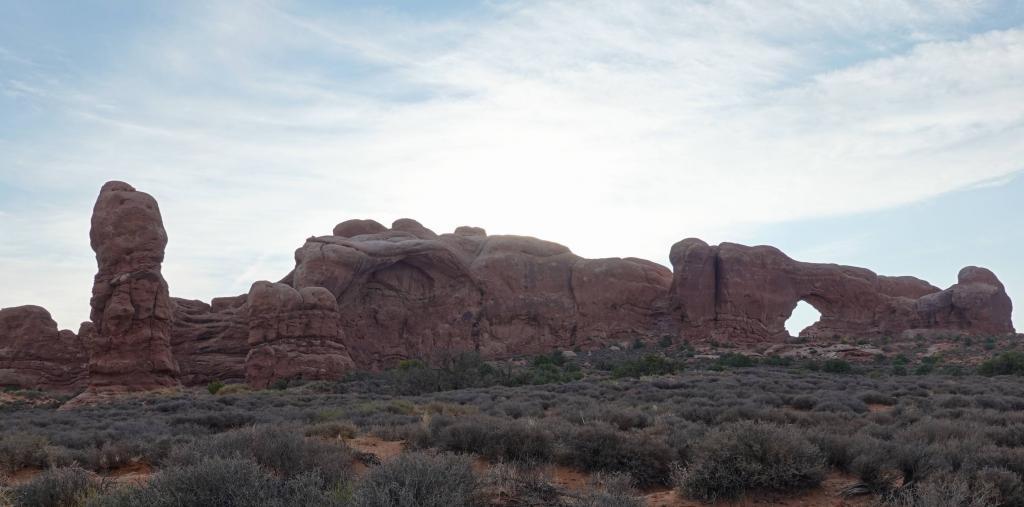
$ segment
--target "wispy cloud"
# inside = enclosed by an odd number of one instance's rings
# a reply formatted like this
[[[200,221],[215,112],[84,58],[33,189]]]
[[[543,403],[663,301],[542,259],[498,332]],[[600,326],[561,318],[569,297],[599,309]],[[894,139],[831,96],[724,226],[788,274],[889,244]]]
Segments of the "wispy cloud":
[[[243,10],[226,4],[187,4],[179,23],[141,32],[124,44],[123,65],[73,79],[58,74],[25,84],[36,93],[18,100],[49,111],[62,128],[23,138],[0,158],[4,180],[75,196],[86,203],[105,179],[122,178],[158,196],[171,237],[166,268],[176,295],[205,298],[244,291],[251,278],[277,278],[289,269],[290,253],[307,235],[327,233],[336,221],[361,215],[387,220],[410,215],[443,232],[467,222],[494,232],[532,234],[563,242],[585,256],[634,255],[663,261],[672,242],[690,234],[724,241],[737,226],[895,206],[1002,176],[1021,168],[1024,146],[1024,32],[1019,19],[1008,27],[999,2],[850,2],[518,2],[498,4],[470,15],[425,20],[388,10],[319,11],[300,3],[256,3]],[[79,236],[24,240],[61,242],[87,260],[90,252]],[[51,218],[28,206],[10,212],[42,221]],[[60,313],[62,322],[83,318],[86,296],[77,315]],[[16,304],[24,294],[7,293],[0,304]],[[88,293],[54,278],[71,295]],[[87,218],[87,204],[73,210]],[[5,256],[0,271],[13,269]]]

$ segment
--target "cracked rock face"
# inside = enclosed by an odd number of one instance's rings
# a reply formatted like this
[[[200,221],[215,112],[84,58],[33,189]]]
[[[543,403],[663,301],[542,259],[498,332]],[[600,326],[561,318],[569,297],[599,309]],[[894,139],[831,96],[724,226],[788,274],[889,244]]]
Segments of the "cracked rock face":
[[[249,315],[247,294],[241,296],[214,298],[210,304],[201,301],[171,298],[174,305],[171,335],[173,355],[180,371],[179,380],[186,385],[203,385],[215,380],[227,382],[240,382],[245,380],[245,358],[248,353]]]
[[[337,379],[354,370],[354,364],[342,340],[337,303],[330,291],[321,287],[307,287],[297,290],[285,284],[260,281],[253,284],[248,295],[249,319],[248,342],[250,349],[245,359],[245,378],[249,385],[258,388],[266,388],[278,379],[302,379],[306,380]]]
[[[70,330],[59,330],[51,315],[43,308],[31,305],[0,309],[0,386],[72,392],[85,386],[87,358],[80,339]]]
[[[102,188],[94,208],[91,222],[90,243],[96,254],[98,271],[95,276],[91,301],[91,323],[83,326],[81,335],[88,352],[89,389],[93,391],[122,391],[145,390],[178,385],[178,369],[172,356],[170,341],[172,307],[168,293],[168,285],[160,273],[167,237],[156,201],[150,196],[122,182],[108,182]]]

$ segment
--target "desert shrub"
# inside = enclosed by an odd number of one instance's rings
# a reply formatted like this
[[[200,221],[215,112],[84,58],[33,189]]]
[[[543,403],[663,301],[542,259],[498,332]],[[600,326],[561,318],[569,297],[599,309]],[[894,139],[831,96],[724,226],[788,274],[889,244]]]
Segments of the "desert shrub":
[[[490,444],[487,449],[488,458],[527,463],[542,463],[550,461],[553,455],[554,439],[550,433],[535,423],[530,423],[518,421],[499,426],[492,436]]]
[[[749,421],[730,424],[711,430],[699,444],[694,459],[690,465],[680,470],[676,477],[677,487],[684,496],[709,501],[738,497],[748,490],[759,489],[786,492],[818,486],[825,474],[825,460],[822,452],[793,428]]]
[[[44,471],[29,481],[13,488],[12,499],[14,504],[23,507],[72,507],[84,504],[87,499],[98,492],[98,483],[88,472],[77,466],[54,468]]]
[[[356,486],[353,492],[351,506],[356,507],[441,507],[477,505],[480,485],[472,470],[471,463],[468,458],[419,452],[407,452],[391,461],[371,469]]]
[[[432,420],[430,430],[435,445],[444,450],[459,453],[473,453],[485,456],[491,459],[531,463],[541,463],[550,461],[553,453],[554,439],[550,432],[534,423],[521,421],[508,422],[498,419],[479,417],[465,417],[452,420],[439,417]]]
[[[485,495],[492,497],[501,497],[506,505],[539,506],[552,506],[563,507],[562,496],[560,490],[552,484],[550,476],[541,468],[516,464],[506,464],[500,463],[490,468],[485,479]]]
[[[646,434],[628,434],[619,432],[606,425],[596,424],[576,429],[563,437],[563,447],[560,460],[564,463],[589,472],[619,472],[629,474],[640,487],[656,484],[665,484],[669,482],[674,454],[665,441]]]
[[[195,464],[210,458],[248,459],[280,475],[289,477],[305,473],[318,474],[331,485],[345,482],[350,478],[352,453],[348,447],[341,443],[306,438],[291,429],[268,427],[258,427],[251,429],[231,431],[200,440],[172,453],[171,460],[173,464]]]
[[[862,402],[869,404],[886,405],[888,406],[895,405],[897,402],[896,398],[874,391],[869,391],[867,392],[861,393],[859,397]]]
[[[822,452],[828,465],[843,471],[848,471],[853,461],[858,455],[860,450],[875,443],[868,437],[861,435],[850,435],[828,429],[811,431],[807,435],[808,440],[818,447]]]
[[[902,474],[904,484],[910,483],[940,468],[942,464],[938,456],[932,452],[930,448],[919,443],[901,443],[893,445],[890,450],[891,462],[894,468]]]
[[[669,421],[666,436],[666,443],[674,454],[673,461],[684,464],[689,462],[692,458],[693,454],[693,449],[697,442],[701,439],[708,429],[706,425],[689,421]]]
[[[755,365],[754,359],[746,355],[738,353],[727,353],[722,355],[715,361],[715,365],[721,367],[751,367]]]
[[[7,434],[0,433],[0,465],[6,472],[15,472],[24,468],[44,468],[48,465],[46,447],[48,443],[46,438],[40,435],[23,432],[12,432]]]
[[[985,468],[975,472],[975,481],[981,484],[982,489],[992,491],[994,504],[1003,507],[1019,507],[1024,506],[1024,484],[1020,475],[1001,468]]]
[[[793,365],[795,361],[792,357],[788,357],[775,355],[770,355],[765,357],[761,359],[761,364],[768,366],[773,366],[788,367]]]
[[[597,474],[591,482],[590,487],[578,497],[568,502],[567,507],[643,507],[647,504],[642,497],[638,496],[632,485],[631,479],[628,475],[620,474]]]
[[[332,504],[327,493],[321,492],[318,496],[307,490],[309,483],[305,483],[306,488],[297,488],[297,482],[281,480],[268,470],[247,459],[233,459],[211,458],[190,465],[170,467],[157,473],[144,485],[129,487],[97,499],[90,503],[90,507],[130,507],[144,505],[148,507],[181,507],[205,505],[231,507],[259,507],[279,505],[298,505],[291,502],[289,496],[294,495],[304,501],[303,505],[318,506],[327,506]]]
[[[341,438],[353,438],[358,432],[357,427],[350,422],[344,421],[332,421],[315,424],[306,428],[305,435],[309,437],[316,437],[336,439]]]
[[[182,415],[173,417],[170,421],[172,425],[193,425],[201,427],[214,432],[219,432],[251,424],[255,421],[255,417],[251,414],[239,411],[221,411],[217,412],[207,412],[203,413]]]
[[[828,359],[823,362],[821,366],[821,371],[828,373],[834,373],[843,374],[853,372],[853,367],[849,362],[839,359]]]
[[[682,369],[682,364],[662,356],[654,354],[648,354],[638,359],[631,359],[625,360],[614,366],[611,373],[612,378],[623,378],[627,377],[638,378],[644,376],[661,375],[672,374]]]
[[[228,384],[218,389],[217,394],[222,395],[232,395],[248,393],[251,391],[247,385],[243,384]]]
[[[513,376],[507,383],[512,386],[554,384],[570,382],[582,379],[583,375],[578,365],[571,363],[559,366],[555,363],[542,363],[544,364],[534,365],[530,368]]]
[[[568,418],[572,423],[584,425],[594,421],[600,421],[608,423],[620,430],[625,431],[632,429],[641,429],[650,426],[653,420],[649,414],[637,409],[612,406],[582,408],[577,412],[569,412]]]
[[[430,432],[434,439],[434,444],[444,450],[459,453],[466,453],[485,454],[490,444],[498,420],[493,420],[478,418],[460,418],[454,421],[446,417],[435,417],[430,422]]]
[[[1024,353],[1021,352],[1011,351],[999,355],[982,363],[978,368],[978,373],[985,376],[1006,375],[1020,375],[1024,374]]]
[[[973,481],[963,474],[941,474],[918,483],[910,488],[903,488],[892,495],[886,503],[893,507],[990,507],[998,504],[998,492],[993,485],[979,481]]]
[[[223,388],[225,384],[219,380],[213,380],[207,385],[207,389],[210,394],[215,394]]]
[[[987,436],[993,442],[998,445],[1006,447],[1019,447],[1024,446],[1024,424],[1014,424],[1009,426],[990,428],[987,431]]]
[[[789,404],[794,408],[801,410],[812,410],[819,401],[814,396],[806,395],[798,395],[800,396],[795,396],[790,399]]]

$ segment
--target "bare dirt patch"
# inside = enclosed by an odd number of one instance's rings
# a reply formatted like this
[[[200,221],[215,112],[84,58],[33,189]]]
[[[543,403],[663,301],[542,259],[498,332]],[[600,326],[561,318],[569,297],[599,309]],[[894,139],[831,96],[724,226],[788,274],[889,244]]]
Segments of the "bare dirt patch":
[[[140,484],[145,482],[154,474],[154,468],[147,463],[141,462],[133,462],[125,466],[110,471],[106,476],[118,483],[131,484]]]

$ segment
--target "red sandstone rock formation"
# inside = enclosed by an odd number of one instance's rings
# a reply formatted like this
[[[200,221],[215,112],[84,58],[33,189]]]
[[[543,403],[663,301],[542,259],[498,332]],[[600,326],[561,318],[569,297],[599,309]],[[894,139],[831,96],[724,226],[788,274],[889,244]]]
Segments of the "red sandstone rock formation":
[[[773,247],[724,243],[713,247],[697,239],[686,239],[671,247],[672,270],[642,259],[582,259],[560,244],[522,236],[489,236],[482,228],[463,226],[440,236],[413,219],[397,219],[390,229],[372,220],[350,220],[336,225],[333,236],[313,237],[295,252],[296,268],[278,283],[256,282],[248,294],[204,302],[170,298],[160,270],[167,239],[155,200],[122,182],[104,184],[94,210],[90,235],[99,268],[93,290],[91,322],[84,323],[77,338],[69,331],[60,331],[41,307],[24,307],[0,311],[0,383],[73,389],[82,383],[81,341],[88,352],[88,395],[176,386],[179,378],[190,386],[215,380],[244,380],[260,388],[280,379],[334,379],[354,369],[384,369],[405,358],[440,360],[463,351],[476,351],[488,359],[576,348],[590,349],[637,339],[655,340],[667,335],[735,343],[781,342],[788,334],[783,325],[799,301],[806,301],[820,311],[823,318],[800,334],[827,341],[835,337],[928,334],[1013,334],[1010,300],[998,278],[985,268],[964,267],[955,286],[942,290],[914,277],[886,277],[858,267],[797,262]]]
[[[172,307],[168,294],[168,287],[160,272],[167,240],[158,205],[152,197],[122,182],[108,182],[102,188],[93,211],[90,241],[97,258],[98,272],[95,276],[91,302],[91,324],[83,326],[82,338],[89,353],[88,382],[90,391],[130,391],[176,386],[178,370],[173,358],[170,343]]]
[[[249,351],[248,337],[249,333],[249,312],[246,295],[233,297],[214,298],[209,305],[201,301],[171,298],[174,305],[171,334],[171,343],[174,358],[178,365],[180,373],[179,380],[186,385],[198,385],[214,381],[245,381],[245,358]]]
[[[788,336],[784,325],[799,301],[806,301],[822,313],[819,322],[801,332],[801,336],[818,338],[883,336],[930,331],[984,334],[1004,334],[1013,332],[1010,301],[1002,285],[991,272],[982,268],[966,268],[961,272],[960,283],[944,291],[914,277],[884,277],[862,268],[829,264],[804,263],[792,260],[776,248],[765,246],[750,247],[729,243],[712,246],[692,237],[674,245],[671,254],[674,276],[671,292],[672,309],[680,316],[682,334],[689,338],[718,340],[728,342],[777,342]]]
[[[74,392],[85,386],[87,357],[78,336],[68,330],[58,330],[57,325],[46,310],[36,305],[0,309],[0,386],[33,389]]]
[[[342,340],[337,302],[329,291],[321,287],[307,287],[297,290],[285,284],[261,281],[254,283],[248,295],[248,304],[250,312],[248,342],[250,349],[245,359],[245,374],[247,382],[253,387],[264,388],[279,379],[337,379],[354,370],[355,366]]]
[[[483,229],[463,226],[453,234],[437,235],[414,220],[401,219],[391,229],[372,234],[341,235],[310,238],[296,253],[296,267],[289,280],[296,288],[325,287],[337,299],[345,341],[356,364],[363,369],[387,367],[404,358],[438,359],[463,351],[477,351],[487,358],[540,353],[561,348],[592,348],[635,338],[673,334],[672,321],[665,304],[672,277],[668,268],[640,259],[581,259],[564,246],[533,238],[514,236],[487,236]],[[347,221],[335,229],[348,232],[351,224],[367,222]]]

